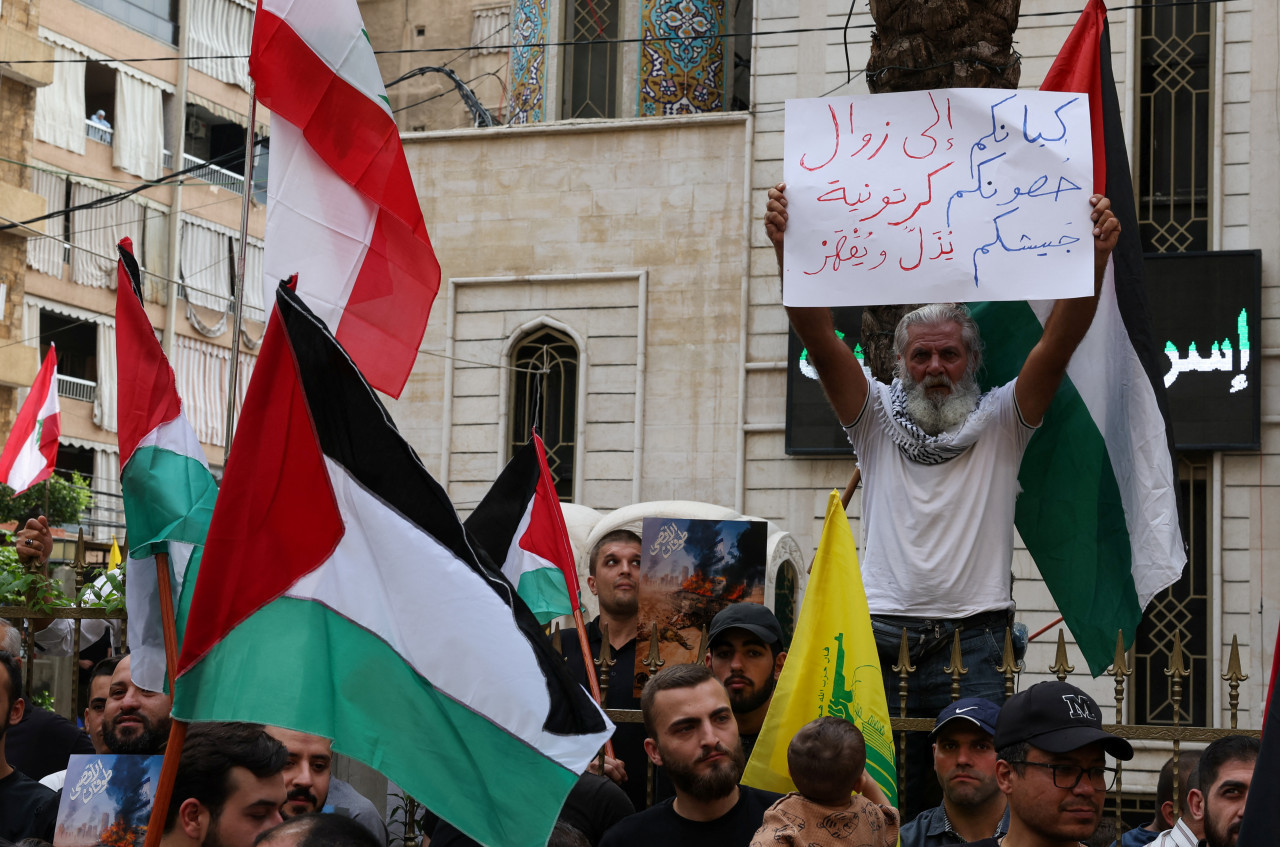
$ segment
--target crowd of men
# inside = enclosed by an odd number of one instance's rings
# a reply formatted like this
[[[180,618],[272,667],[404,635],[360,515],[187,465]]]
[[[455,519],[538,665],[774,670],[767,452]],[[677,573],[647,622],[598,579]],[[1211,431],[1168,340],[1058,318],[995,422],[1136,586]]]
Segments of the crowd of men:
[[[865,743],[852,723],[824,717],[798,731],[787,752],[795,793],[782,796],[740,784],[744,767],[768,714],[787,656],[786,635],[773,613],[757,603],[730,604],[711,621],[703,663],[664,667],[649,677],[638,698],[633,687],[640,604],[641,537],[625,529],[607,532],[588,551],[588,587],[599,603],[599,615],[586,626],[587,657],[575,639],[564,639],[566,669],[585,686],[591,661],[607,640],[616,661],[598,673],[605,707],[641,710],[643,724],[620,723],[612,739],[612,755],[602,756],[569,794],[550,845],[856,845],[923,847],[967,843],[990,847],[1066,847],[1095,838],[1115,772],[1107,761],[1132,759],[1132,745],[1102,728],[1101,710],[1087,693],[1064,682],[1040,682],[1006,700],[997,651],[1014,619],[1010,572],[1018,465],[1090,323],[1119,227],[1105,197],[1093,196],[1095,295],[1057,302],[1016,380],[980,395],[976,385],[983,347],[975,323],[961,304],[931,304],[903,317],[894,339],[900,364],[892,386],[870,378],[835,332],[827,309],[788,308],[788,315],[859,458],[864,482],[862,572],[887,691],[897,691],[892,671],[904,631],[920,683],[909,689],[908,714],[937,718],[931,734],[911,734],[905,794],[918,808],[893,809],[865,768]],[[372,803],[332,775],[331,741],[285,728],[206,722],[188,730],[164,829],[163,847],[386,846],[389,832]],[[104,659],[90,672],[83,732],[64,719],[32,707],[22,693],[21,639],[5,624],[0,659],[0,840],[51,839],[68,756],[78,751],[162,755],[170,736],[171,697],[133,684],[129,657]],[[1210,744],[1197,760],[1170,762],[1152,823],[1123,837],[1120,847],[1234,847],[1258,751],[1256,739],[1232,735]],[[770,190],[764,225],[781,261],[787,218],[785,185]],[[36,519],[16,533],[19,556],[47,559],[52,544],[47,525]],[[951,677],[943,671],[956,632],[962,646],[961,699],[951,702]],[[442,821],[429,835],[441,847],[474,843]],[[938,789],[940,803],[920,802]]]

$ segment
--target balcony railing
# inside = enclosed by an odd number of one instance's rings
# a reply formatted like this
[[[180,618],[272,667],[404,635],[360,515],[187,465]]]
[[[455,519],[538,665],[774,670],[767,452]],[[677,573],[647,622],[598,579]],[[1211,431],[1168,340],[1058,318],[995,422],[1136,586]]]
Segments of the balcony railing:
[[[184,169],[199,165],[204,165],[190,174],[190,178],[201,180],[242,194],[244,190],[244,178],[240,175],[234,173],[195,157],[184,153],[183,157]]]
[[[59,374],[57,390],[59,396],[93,403],[95,399],[97,386],[96,382]]]
[[[113,142],[113,130],[111,127],[96,123],[90,119],[85,119],[86,137],[92,140],[111,146]]]

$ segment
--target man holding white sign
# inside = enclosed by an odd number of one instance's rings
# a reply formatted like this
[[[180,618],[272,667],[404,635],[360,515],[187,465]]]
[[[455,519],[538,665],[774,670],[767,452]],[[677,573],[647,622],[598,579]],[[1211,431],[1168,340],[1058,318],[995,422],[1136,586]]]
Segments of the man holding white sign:
[[[1004,632],[1012,620],[1011,570],[1014,508],[1020,459],[1035,429],[1043,420],[1071,357],[1092,322],[1108,259],[1121,230],[1106,197],[1090,197],[1094,262],[1094,295],[1058,301],[1016,379],[981,396],[974,376],[981,363],[982,346],[977,327],[963,304],[930,304],[903,317],[896,330],[897,377],[889,387],[870,378],[847,345],[836,336],[828,307],[787,306],[788,316],[859,459],[864,481],[861,568],[890,702],[896,704],[897,676],[892,670],[905,627],[915,672],[908,705],[909,714],[933,714],[950,702],[949,650],[955,631],[960,630],[964,667],[960,695],[1004,702],[1004,684],[999,670]],[[770,190],[764,224],[782,267],[788,212],[784,183]],[[909,753],[917,777],[928,777],[928,769]]]

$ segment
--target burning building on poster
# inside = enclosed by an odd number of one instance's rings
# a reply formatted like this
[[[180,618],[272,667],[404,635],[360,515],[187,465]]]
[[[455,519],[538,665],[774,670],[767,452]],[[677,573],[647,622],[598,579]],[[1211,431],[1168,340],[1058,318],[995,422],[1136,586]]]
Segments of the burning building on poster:
[[[652,637],[657,633],[658,653],[664,666],[702,661],[699,651],[703,632],[717,613],[733,602],[764,602],[765,566],[767,523],[754,521],[727,521],[650,517],[643,522],[639,623],[634,687],[637,695],[651,672]]]
[[[53,842],[56,847],[142,847],[144,840],[163,757],[107,754],[77,754],[70,757]]]

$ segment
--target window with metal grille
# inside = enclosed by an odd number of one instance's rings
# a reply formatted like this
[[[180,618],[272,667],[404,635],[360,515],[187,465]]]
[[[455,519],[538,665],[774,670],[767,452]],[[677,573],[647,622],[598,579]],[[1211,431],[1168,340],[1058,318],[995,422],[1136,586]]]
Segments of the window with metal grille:
[[[1176,711],[1179,725],[1209,726],[1210,704],[1209,596],[1208,592],[1211,540],[1209,536],[1209,483],[1211,468],[1207,458],[1180,456],[1179,473],[1183,501],[1182,532],[1188,547],[1188,562],[1179,582],[1156,595],[1148,606],[1138,627],[1133,649],[1134,689],[1132,722],[1136,724],[1173,725]],[[1180,702],[1175,702],[1174,679],[1165,672],[1173,665],[1174,632],[1180,633],[1183,652],[1182,661],[1190,674],[1181,681]]]
[[[564,51],[563,102],[563,116],[567,118],[609,118],[618,116],[619,82],[619,7],[622,0],[570,0],[566,4],[567,41],[572,42]]]
[[[579,350],[567,335],[548,326],[533,331],[515,347],[512,354],[513,382],[511,418],[512,428],[509,435],[508,458],[529,439],[531,430],[535,425],[546,447],[548,464],[559,498],[564,501],[572,500],[575,468],[575,443]]]
[[[1181,252],[1209,249],[1209,207],[1211,136],[1211,4],[1176,4],[1167,0],[1142,0],[1139,18],[1138,138],[1138,218],[1144,249],[1150,252]]]

